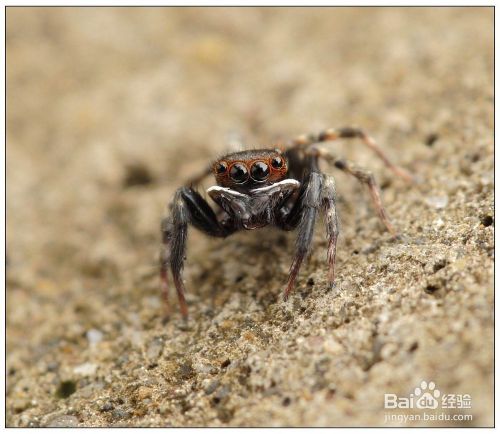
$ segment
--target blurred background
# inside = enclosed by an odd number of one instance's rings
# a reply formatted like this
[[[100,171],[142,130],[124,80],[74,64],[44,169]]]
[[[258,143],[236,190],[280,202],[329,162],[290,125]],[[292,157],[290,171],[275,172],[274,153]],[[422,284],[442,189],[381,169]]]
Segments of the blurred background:
[[[329,127],[362,126],[381,143],[392,159],[416,174],[424,184],[411,189],[382,169],[382,164],[357,143],[339,143],[336,151],[375,171],[390,213],[407,234],[434,240],[426,248],[418,247],[399,256],[400,269],[368,269],[381,255],[348,261],[383,233],[361,187],[341,173],[337,177],[343,233],[339,253],[345,282],[357,273],[356,286],[375,284],[374,276],[391,275],[404,300],[414,300],[413,321],[427,321],[418,316],[441,311],[444,337],[416,339],[425,353],[444,354],[471,370],[451,378],[450,369],[439,370],[425,355],[416,361],[388,360],[387,378],[395,374],[400,392],[408,394],[425,373],[464,393],[476,391],[474,424],[491,424],[491,337],[493,126],[493,8],[15,8],[7,9],[7,312],[8,424],[17,426],[60,425],[347,425],[380,424],[380,390],[388,391],[383,373],[370,379],[348,376],[318,390],[333,399],[319,420],[306,400],[295,395],[309,387],[302,379],[309,369],[284,346],[274,351],[298,370],[295,391],[264,399],[266,386],[256,385],[244,394],[237,391],[237,384],[197,369],[193,358],[187,370],[168,364],[192,345],[204,346],[195,330],[182,331],[174,324],[162,325],[156,271],[160,219],[175,189],[224,151],[236,136],[249,146],[264,147],[273,141]],[[203,306],[211,283],[204,283],[211,272],[223,284],[238,271],[224,269],[222,254],[232,255],[231,242],[215,244],[193,231],[186,273],[190,304],[197,326],[207,331],[214,324]],[[235,257],[257,270],[270,268],[275,282],[246,269],[252,280],[240,285],[262,291],[262,305],[277,304],[294,245],[291,238],[283,253],[265,244],[267,265],[260,265],[252,247]],[[468,320],[475,317],[483,340],[474,344],[460,334],[446,347],[447,318],[463,317],[459,329],[477,330]],[[437,254],[447,265],[459,260],[452,254],[461,248],[466,259],[440,277],[422,275],[427,256]],[[470,313],[471,294],[449,303],[455,310],[442,310],[443,297],[460,281],[478,297]],[[215,404],[204,390],[208,380],[228,385],[236,401],[223,396]],[[243,360],[270,344],[256,332],[253,347],[219,349],[219,355],[236,351]],[[324,279],[324,251],[304,270],[304,278]],[[172,391],[181,387],[167,374],[169,365],[195,391],[180,398]],[[235,297],[252,297],[251,291],[221,290],[219,310]],[[209,344],[227,345],[227,335],[216,328]],[[353,366],[365,349],[354,345],[345,366]],[[259,400],[271,413],[241,410]],[[252,241],[242,235],[235,243],[239,250]],[[367,391],[362,401],[348,383]],[[359,329],[358,316],[349,310],[353,327]],[[296,330],[290,342],[311,333]],[[271,325],[256,326],[273,336]],[[421,261],[424,265],[412,274],[409,270]],[[200,391],[199,405],[190,401]],[[338,371],[334,356],[329,369]],[[338,327],[329,324],[327,335]],[[148,384],[157,374],[159,383]]]

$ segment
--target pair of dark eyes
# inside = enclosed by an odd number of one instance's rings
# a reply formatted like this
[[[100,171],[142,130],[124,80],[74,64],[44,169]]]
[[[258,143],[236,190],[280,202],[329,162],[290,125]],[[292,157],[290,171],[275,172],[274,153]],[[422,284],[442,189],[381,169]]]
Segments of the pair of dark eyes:
[[[229,175],[232,180],[237,183],[243,183],[247,180],[249,176],[254,180],[260,182],[268,178],[270,171],[268,164],[262,161],[258,161],[253,163],[250,169],[250,174],[246,165],[242,163],[236,163],[232,165],[229,171]],[[283,165],[283,161],[281,157],[274,157],[271,161],[272,166],[277,169],[281,168]],[[223,162],[219,162],[216,168],[217,173],[221,174],[227,171],[228,169],[227,163]]]

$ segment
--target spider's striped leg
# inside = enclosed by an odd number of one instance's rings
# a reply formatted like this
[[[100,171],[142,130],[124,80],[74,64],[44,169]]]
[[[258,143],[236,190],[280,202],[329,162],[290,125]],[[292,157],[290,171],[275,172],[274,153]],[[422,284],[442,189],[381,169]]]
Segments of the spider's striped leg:
[[[294,258],[290,269],[288,281],[284,293],[284,298],[286,301],[294,286],[301,266],[304,260],[308,255],[311,249],[311,245],[313,238],[315,224],[318,211],[321,207],[321,197],[323,181],[323,176],[319,171],[317,163],[317,156],[313,155],[307,157],[306,167],[308,172],[302,184],[297,196],[293,195],[290,197],[290,201],[286,202],[280,209],[281,213],[277,213],[278,219],[275,223],[284,230],[292,230],[296,228],[298,233],[296,243]]]
[[[299,205],[301,209],[301,216],[298,225],[298,233],[296,243],[296,252],[290,270],[288,281],[284,293],[284,300],[287,300],[289,295],[295,284],[296,279],[303,261],[310,252],[314,231],[317,214],[320,204],[320,197],[322,178],[320,173],[316,172],[312,172],[306,183],[306,186],[299,200]]]
[[[363,130],[359,128],[349,127],[342,128],[336,129],[331,128],[323,131],[318,134],[310,134],[300,136],[292,140],[292,145],[304,148],[310,145],[323,142],[332,141],[344,138],[348,139],[355,138],[359,138],[365,146],[366,146],[376,153],[376,154],[393,173],[402,178],[408,182],[413,182],[414,178],[408,171],[392,163],[382,149],[378,145],[374,139]]]
[[[334,283],[335,273],[336,248],[338,235],[338,226],[336,208],[336,204],[335,185],[333,177],[324,175],[317,171],[312,171],[304,184],[304,187],[298,200],[288,215],[288,227],[286,222],[281,226],[286,229],[291,229],[296,224],[298,231],[295,256],[290,269],[289,277],[284,294],[285,301],[293,288],[302,263],[309,253],[311,247],[316,219],[319,210],[323,209],[325,213],[326,230],[328,241],[327,259],[329,267],[328,278],[331,285]],[[300,218],[296,218],[298,213],[300,213]]]
[[[334,285],[335,275],[336,247],[339,230],[338,229],[338,222],[336,208],[336,197],[335,182],[332,176],[323,175],[323,184],[321,196],[321,202],[325,215],[325,220],[328,243],[327,258],[329,267],[328,278],[331,285]]]
[[[374,206],[378,214],[380,219],[387,229],[392,235],[397,236],[398,232],[392,224],[386,212],[381,199],[379,188],[372,173],[355,165],[347,160],[338,158],[328,150],[327,150],[322,147],[314,146],[313,149],[318,155],[337,168],[357,178],[360,182],[368,187],[372,200]]]

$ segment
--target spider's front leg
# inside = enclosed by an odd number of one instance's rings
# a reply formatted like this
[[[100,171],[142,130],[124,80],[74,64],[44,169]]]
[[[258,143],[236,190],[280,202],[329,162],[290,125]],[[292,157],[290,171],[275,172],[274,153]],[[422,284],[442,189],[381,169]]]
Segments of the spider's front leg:
[[[287,300],[290,293],[293,288],[302,263],[310,251],[317,214],[320,209],[324,209],[328,241],[329,282],[333,285],[338,231],[337,215],[335,204],[335,184],[333,178],[320,173],[317,164],[317,156],[311,156],[311,171],[304,182],[299,196],[290,210],[284,207],[285,215],[279,220],[279,226],[286,230],[290,230],[297,227],[298,231],[295,256],[291,266],[288,280],[283,299]]]
[[[169,311],[168,296],[169,289],[168,270],[170,266],[179,301],[181,313],[185,319],[188,315],[187,306],[184,295],[185,289],[182,277],[182,273],[186,251],[186,247],[188,224],[192,225],[210,236],[219,237],[225,237],[234,231],[229,225],[222,225],[218,220],[213,210],[200,194],[191,188],[181,187],[175,194],[172,204],[172,210],[171,215],[163,220],[161,226],[163,244],[160,257],[160,269],[162,292],[168,316]]]

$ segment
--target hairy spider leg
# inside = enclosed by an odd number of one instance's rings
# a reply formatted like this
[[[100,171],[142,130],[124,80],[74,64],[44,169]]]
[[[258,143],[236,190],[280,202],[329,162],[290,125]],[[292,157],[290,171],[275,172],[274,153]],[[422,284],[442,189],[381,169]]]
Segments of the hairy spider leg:
[[[336,252],[337,240],[339,231],[338,226],[338,222],[336,208],[336,196],[335,181],[332,176],[323,175],[323,184],[321,198],[322,207],[325,215],[325,223],[328,242],[327,255],[327,259],[329,267],[328,278],[329,282],[333,286],[335,278],[335,272]]]
[[[398,232],[392,224],[383,205],[380,194],[380,190],[372,173],[367,170],[357,166],[347,160],[336,157],[332,152],[320,146],[314,146],[311,149],[331,165],[357,178],[360,182],[368,187],[372,200],[374,206],[378,214],[380,219],[387,229],[393,236],[397,236]]]
[[[280,225],[283,229],[288,230],[298,227],[298,234],[296,244],[296,250],[292,264],[290,268],[289,276],[284,293],[284,300],[287,300],[291,291],[294,287],[301,266],[304,260],[310,252],[317,215],[320,208],[325,214],[326,233],[328,241],[327,258],[329,267],[328,278],[330,284],[334,285],[335,275],[336,250],[338,235],[338,224],[336,208],[336,200],[335,183],[334,178],[321,173],[316,169],[311,172],[303,185],[299,198],[295,203],[286,218]]]
[[[161,291],[165,312],[165,318],[168,318],[170,313],[169,298],[169,290],[168,269],[170,262],[171,253],[170,250],[172,227],[172,218],[164,218],[161,222],[162,245],[160,253],[160,279]]]
[[[198,192],[188,187],[182,187],[175,193],[171,216],[163,220],[162,224],[163,246],[161,258],[161,274],[163,298],[168,312],[168,285],[167,270],[170,265],[174,284],[176,288],[182,316],[187,320],[188,312],[185,297],[185,289],[182,277],[183,266],[186,252],[186,247],[188,224],[192,224],[196,228],[211,236],[218,237],[225,237],[235,231],[229,226],[223,226],[218,220],[213,210]]]
[[[331,128],[323,131],[318,134],[309,134],[300,136],[291,140],[292,146],[305,147],[318,143],[330,141],[333,141],[344,138],[348,139],[355,138],[361,139],[362,143],[375,152],[378,157],[384,162],[384,164],[398,176],[408,182],[414,182],[414,177],[406,170],[392,163],[387,156],[372,137],[368,135],[365,131],[359,128],[349,127],[342,128],[336,129]]]
[[[276,222],[277,226],[285,230],[292,230],[296,228],[298,233],[296,242],[294,258],[290,268],[288,281],[284,293],[284,300],[287,300],[290,293],[293,288],[301,266],[304,260],[308,255],[310,251],[313,238],[315,224],[318,211],[321,207],[321,200],[323,181],[323,176],[319,171],[316,155],[309,155],[300,163],[306,171],[305,177],[298,194],[298,197],[293,196],[289,202],[284,204]],[[289,150],[287,157],[294,157],[294,150]]]

